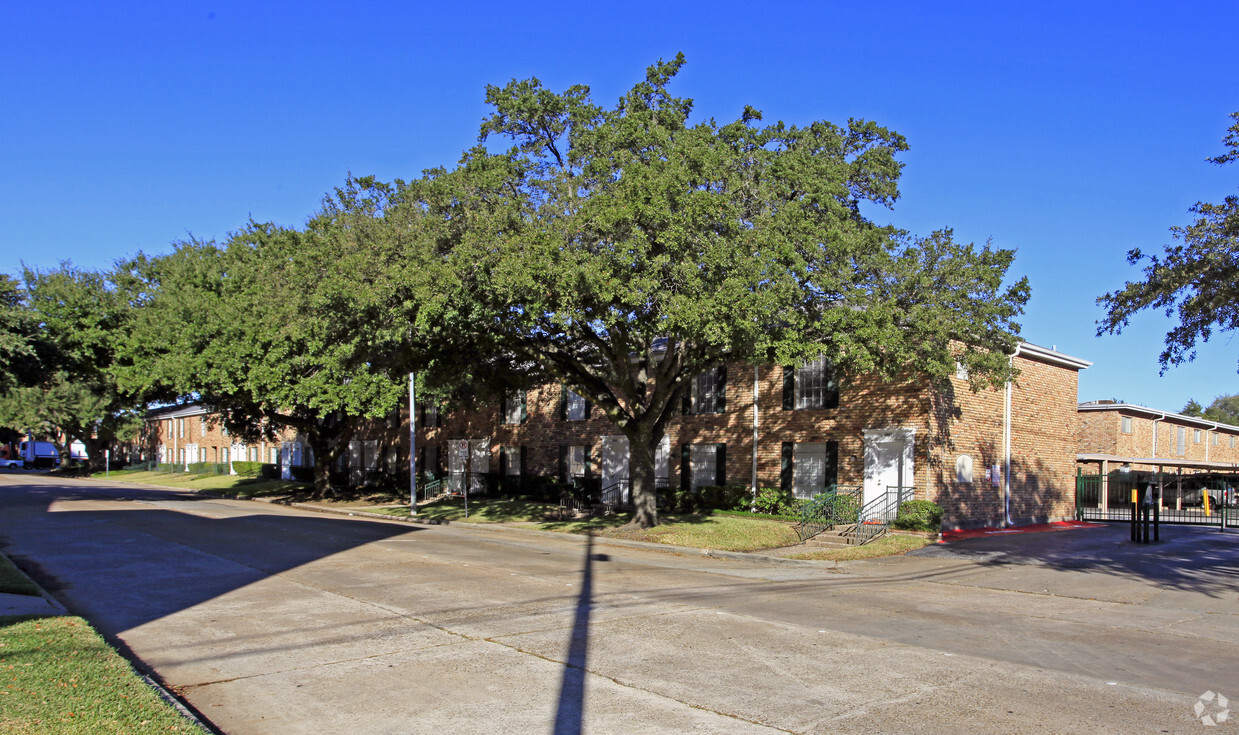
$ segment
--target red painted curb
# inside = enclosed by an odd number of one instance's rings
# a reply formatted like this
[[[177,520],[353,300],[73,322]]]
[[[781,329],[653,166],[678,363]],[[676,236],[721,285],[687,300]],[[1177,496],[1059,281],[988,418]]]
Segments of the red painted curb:
[[[1105,527],[1105,524],[1080,521],[1061,521],[1024,526],[1004,528],[996,528],[992,527],[951,531],[942,531],[940,543],[945,543],[970,538],[1021,533],[1029,533]]]

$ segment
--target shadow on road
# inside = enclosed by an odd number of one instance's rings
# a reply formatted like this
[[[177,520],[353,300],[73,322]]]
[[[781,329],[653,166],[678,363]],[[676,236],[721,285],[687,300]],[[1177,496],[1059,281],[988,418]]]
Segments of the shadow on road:
[[[582,728],[590,618],[592,603],[592,591],[593,535],[587,534],[580,592],[578,596],[566,663],[563,671],[553,731],[555,735],[580,735]]]

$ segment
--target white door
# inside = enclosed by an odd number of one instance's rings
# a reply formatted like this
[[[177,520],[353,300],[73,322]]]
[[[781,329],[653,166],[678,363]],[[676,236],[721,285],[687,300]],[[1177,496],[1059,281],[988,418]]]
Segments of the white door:
[[[486,475],[490,470],[490,458],[489,439],[469,441],[470,465],[470,493],[486,493]]]
[[[794,491],[796,498],[810,498],[823,491],[825,484],[826,454],[826,443],[796,443],[794,447],[793,469]]]
[[[879,430],[865,430],[864,435],[865,452],[864,457],[864,501],[866,505],[883,496],[887,491],[912,486],[914,478],[914,428],[895,428]]]
[[[620,481],[625,481],[629,479],[629,440],[624,436],[606,436],[602,438],[601,451],[601,466],[602,488],[604,492]],[[621,502],[629,502],[630,487],[622,488]]]
[[[290,442],[281,442],[280,449],[279,460],[281,475],[281,479],[286,480],[291,480],[292,450]]]
[[[463,493],[465,480],[469,457],[469,442],[465,440],[453,440],[448,442],[448,456],[449,492],[456,494]]]

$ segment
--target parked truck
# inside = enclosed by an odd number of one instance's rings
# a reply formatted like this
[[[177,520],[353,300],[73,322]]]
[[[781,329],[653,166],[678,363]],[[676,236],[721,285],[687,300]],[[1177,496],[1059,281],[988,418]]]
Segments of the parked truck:
[[[25,440],[21,442],[19,451],[25,467],[29,468],[42,467],[54,468],[60,466],[60,454],[53,442]]]

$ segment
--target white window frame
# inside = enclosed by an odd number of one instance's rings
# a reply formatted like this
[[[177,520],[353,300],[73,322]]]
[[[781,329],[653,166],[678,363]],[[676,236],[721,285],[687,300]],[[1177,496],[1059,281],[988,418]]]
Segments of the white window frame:
[[[795,409],[824,409],[826,405],[827,390],[832,371],[830,364],[825,355],[821,356],[797,368],[795,378]]]
[[[1133,422],[1132,417],[1124,416],[1121,419],[1121,430],[1123,434],[1133,434]]]
[[[721,391],[719,385],[723,367],[717,366],[693,377],[691,400],[691,414],[700,414],[722,413],[725,406],[725,382]]]
[[[573,445],[568,448],[566,466],[565,468],[568,474],[566,480],[570,482],[576,478],[585,476],[585,445]]]
[[[521,476],[521,452],[519,446],[502,446],[501,451],[504,457],[505,472],[506,476]]]
[[[1203,430],[1199,429],[1193,429],[1193,443],[1198,444],[1202,442]]]
[[[716,485],[718,476],[717,467],[718,449],[716,444],[690,444],[689,449],[690,471],[690,486],[694,491],[699,487]]]
[[[572,421],[576,421],[585,420],[586,403],[585,398],[577,394],[570,389],[565,388],[565,399],[564,414],[565,420]]]
[[[519,392],[505,398],[503,404],[503,412],[504,424],[512,425],[521,423],[521,393]]]

